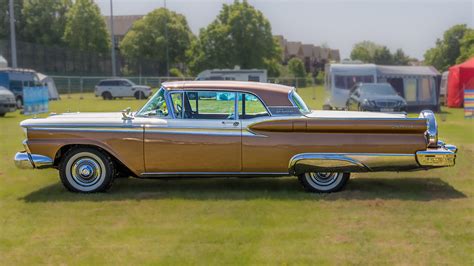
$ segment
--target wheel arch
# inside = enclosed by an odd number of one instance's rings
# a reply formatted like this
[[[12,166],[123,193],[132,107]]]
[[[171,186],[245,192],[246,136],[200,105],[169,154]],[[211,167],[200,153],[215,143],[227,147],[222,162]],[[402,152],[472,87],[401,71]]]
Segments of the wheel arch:
[[[116,165],[116,167],[118,171],[123,173],[124,172],[133,176],[137,177],[138,175],[128,167],[113,153],[107,149],[98,145],[90,144],[67,144],[62,146],[57,150],[53,160],[53,166],[57,168],[58,168],[61,161],[61,158],[69,151],[73,149],[80,148],[89,148],[97,150],[101,152],[102,152],[110,157]]]

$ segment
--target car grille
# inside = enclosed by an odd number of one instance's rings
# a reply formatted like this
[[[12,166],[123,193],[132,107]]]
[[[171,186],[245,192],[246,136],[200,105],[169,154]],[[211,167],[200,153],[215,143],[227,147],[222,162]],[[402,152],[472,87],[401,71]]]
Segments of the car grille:
[[[398,102],[396,101],[377,101],[376,104],[379,107],[385,108],[386,107],[391,108],[396,107]]]
[[[1,106],[8,108],[12,108],[16,107],[16,104],[14,103],[4,103],[6,104],[1,104]]]

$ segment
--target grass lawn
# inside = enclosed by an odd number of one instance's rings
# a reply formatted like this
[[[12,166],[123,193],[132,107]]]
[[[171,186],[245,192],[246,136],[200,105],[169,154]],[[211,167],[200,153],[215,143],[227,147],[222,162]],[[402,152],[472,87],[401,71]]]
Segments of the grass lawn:
[[[474,265],[474,120],[464,120],[462,109],[444,109],[444,113],[438,116],[440,135],[446,142],[454,144],[460,149],[456,167],[421,172],[354,174],[345,191],[326,195],[304,193],[296,178],[270,178],[248,179],[227,178],[211,179],[159,180],[119,179],[108,193],[86,195],[67,192],[59,182],[57,170],[17,170],[12,161],[14,153],[22,149],[23,132],[17,124],[26,117],[17,112],[0,119],[0,265],[61,264],[207,264],[453,264]],[[78,111],[119,111],[129,106],[137,110],[146,101],[128,100],[105,101],[86,93],[81,101],[78,94],[50,104],[51,112]],[[324,100],[324,91],[319,87],[298,90],[311,108],[320,109]]]

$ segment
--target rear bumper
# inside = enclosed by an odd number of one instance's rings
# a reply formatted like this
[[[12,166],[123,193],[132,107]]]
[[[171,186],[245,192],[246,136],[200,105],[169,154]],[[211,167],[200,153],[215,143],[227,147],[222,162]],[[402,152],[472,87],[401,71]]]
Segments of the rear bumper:
[[[418,164],[422,167],[428,168],[435,167],[447,167],[454,166],[455,164],[456,155],[457,151],[457,147],[453,145],[446,144],[442,141],[438,141],[438,148],[429,148],[424,151],[419,151],[416,153],[416,157]]]
[[[31,154],[28,147],[25,140],[24,140],[23,144],[25,148],[25,151],[16,153],[14,159],[15,164],[17,168],[24,169],[31,169],[35,168],[40,169],[53,167],[54,160],[46,156],[35,154]]]

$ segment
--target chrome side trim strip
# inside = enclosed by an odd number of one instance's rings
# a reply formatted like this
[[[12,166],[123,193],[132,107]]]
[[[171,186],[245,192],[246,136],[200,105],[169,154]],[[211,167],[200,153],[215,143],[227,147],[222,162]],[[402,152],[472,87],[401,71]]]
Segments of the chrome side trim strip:
[[[144,131],[143,127],[32,127],[28,128],[31,130],[44,131],[64,131],[85,132],[98,132],[111,133],[115,132],[128,133],[140,133]]]
[[[305,172],[360,172],[383,171],[398,171],[413,170],[420,167],[417,162],[414,154],[386,154],[364,153],[304,153],[302,154],[298,154],[291,158],[289,164],[289,172],[294,175],[298,175]]]
[[[182,177],[191,176],[195,177],[199,176],[206,177],[227,177],[250,176],[287,176],[290,174],[287,172],[146,172],[141,174],[141,177]]]

